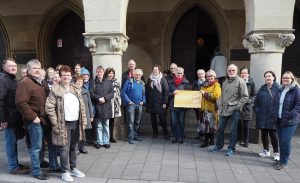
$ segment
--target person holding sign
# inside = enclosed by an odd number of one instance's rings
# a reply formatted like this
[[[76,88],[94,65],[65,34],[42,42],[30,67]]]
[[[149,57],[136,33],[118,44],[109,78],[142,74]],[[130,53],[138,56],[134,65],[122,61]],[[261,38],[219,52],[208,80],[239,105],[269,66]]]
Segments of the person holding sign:
[[[185,90],[189,88],[189,82],[184,76],[184,70],[182,67],[178,67],[176,71],[176,75],[172,81],[170,81],[169,86],[169,95],[168,93],[169,99],[169,104],[171,119],[171,125],[173,136],[172,143],[176,143],[177,141],[181,144],[183,143],[183,139],[184,133],[185,122],[186,108],[174,107],[174,96],[177,94],[178,90]]]
[[[217,129],[218,121],[218,117],[216,101],[221,97],[221,87],[217,80],[216,79],[216,74],[214,70],[210,70],[206,72],[206,81],[203,85],[200,90],[203,96],[201,106],[201,108],[203,116],[203,121],[200,122],[205,124],[202,125],[205,126],[204,131],[204,135],[205,137],[204,142],[200,147],[200,148],[204,148],[209,146],[210,145],[214,145],[214,137]]]

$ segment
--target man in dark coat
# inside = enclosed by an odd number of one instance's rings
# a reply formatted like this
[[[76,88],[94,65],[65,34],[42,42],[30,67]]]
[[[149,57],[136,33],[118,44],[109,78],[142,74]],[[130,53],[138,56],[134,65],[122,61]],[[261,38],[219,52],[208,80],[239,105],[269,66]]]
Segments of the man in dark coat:
[[[106,78],[104,78],[104,69],[102,66],[98,66],[96,70],[97,75],[94,81],[94,87],[91,91],[91,97],[94,103],[96,112],[95,115],[95,120],[97,127],[97,132],[96,130],[97,138],[97,142],[96,147],[98,150],[102,146],[106,148],[110,148],[109,140],[110,136],[109,131],[109,120],[112,116],[112,109],[111,100],[113,99],[114,95],[114,91],[113,86],[111,81]]]
[[[16,89],[18,81],[16,80],[17,66],[16,60],[9,58],[3,60],[2,64],[3,70],[0,74],[0,119],[1,127],[4,128],[5,134],[5,145],[6,153],[8,161],[8,170],[10,174],[24,174],[29,173],[29,168],[21,166],[18,162],[17,140],[24,137],[24,132],[21,114],[17,110],[15,104],[15,99]]]
[[[40,77],[41,72],[41,64],[37,59],[32,59],[27,63],[27,67],[28,75],[21,80],[17,85],[15,103],[17,108],[22,115],[25,125],[28,130],[30,142],[29,153],[32,165],[32,173],[33,177],[41,180],[45,180],[49,178],[47,174],[43,173],[40,167],[40,163],[39,156],[41,150],[42,144],[43,135],[42,124],[47,126],[44,119],[46,115],[45,110],[46,94],[42,84],[42,81]]]

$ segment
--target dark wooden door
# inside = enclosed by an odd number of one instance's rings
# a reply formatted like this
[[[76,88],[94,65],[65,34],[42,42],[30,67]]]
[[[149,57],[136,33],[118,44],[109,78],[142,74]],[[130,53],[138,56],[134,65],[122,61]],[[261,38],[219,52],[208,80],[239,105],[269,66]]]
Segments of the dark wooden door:
[[[3,32],[1,26],[0,27],[0,61],[4,60],[3,59],[7,57],[6,54],[6,46]]]
[[[87,68],[91,71],[92,69],[92,58],[90,53],[88,49],[84,45],[84,38],[82,33],[86,32],[84,30],[84,22],[79,16],[72,12],[70,12],[64,16],[58,24],[55,30],[52,41],[52,66],[54,67],[59,64],[69,65],[72,69],[76,63],[78,63]]]
[[[282,73],[284,73],[286,71],[292,71],[295,76],[299,77],[300,75],[300,61],[299,63],[300,55],[300,51],[299,53],[300,47],[300,39],[299,41],[300,33],[300,10],[296,8],[295,7],[294,14],[293,25],[293,29],[295,29],[295,31],[294,33],[296,38],[293,43],[293,44],[286,48],[284,53],[283,56],[282,69]]]
[[[185,70],[185,75],[191,83],[196,77],[196,71],[201,68],[202,69],[208,70],[210,65],[210,60],[213,55],[213,50],[218,44],[218,37],[216,28],[213,21],[208,14],[205,13],[202,9],[198,7],[194,7],[183,16],[176,26],[175,30],[173,34],[171,56],[171,61],[184,68]],[[197,44],[197,39],[201,39],[202,44]]]

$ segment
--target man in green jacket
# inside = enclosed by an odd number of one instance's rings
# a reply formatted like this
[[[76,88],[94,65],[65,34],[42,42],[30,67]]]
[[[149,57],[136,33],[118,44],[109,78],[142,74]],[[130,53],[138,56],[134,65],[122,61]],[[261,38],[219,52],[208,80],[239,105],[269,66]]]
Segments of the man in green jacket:
[[[222,150],[224,145],[224,131],[229,120],[231,122],[230,127],[231,134],[230,137],[230,141],[228,146],[228,150],[225,156],[232,156],[235,151],[235,146],[237,139],[237,126],[240,112],[242,108],[248,99],[248,93],[246,84],[244,80],[238,76],[237,72],[238,70],[237,65],[232,64],[227,67],[227,78],[224,82],[222,88],[222,93],[220,105],[220,115],[219,124],[217,132],[216,146],[208,150],[211,152],[218,152]]]

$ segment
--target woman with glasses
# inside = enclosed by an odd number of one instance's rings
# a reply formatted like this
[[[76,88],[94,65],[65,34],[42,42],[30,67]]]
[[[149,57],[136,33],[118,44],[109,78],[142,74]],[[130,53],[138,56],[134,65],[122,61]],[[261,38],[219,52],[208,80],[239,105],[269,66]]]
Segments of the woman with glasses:
[[[300,110],[300,89],[297,80],[294,76],[292,72],[288,71],[283,74],[282,79],[282,85],[280,88],[280,96],[276,99],[279,107],[278,113],[277,128],[277,132],[279,140],[280,154],[280,161],[274,163],[275,169],[279,170],[283,170],[287,168],[288,160],[290,155],[291,149],[291,143],[292,137],[296,130],[300,120],[299,116]]]
[[[254,103],[256,115],[256,128],[261,130],[261,137],[263,145],[263,151],[258,155],[261,157],[270,157],[269,142],[269,136],[270,136],[272,147],[273,145],[274,157],[274,161],[279,161],[278,138],[276,132],[276,126],[278,110],[276,110],[276,100],[279,95],[279,85],[276,81],[276,77],[274,71],[266,71],[264,74],[265,84],[259,89],[255,99],[255,103]]]
[[[173,137],[172,142],[173,143],[179,142],[181,144],[183,143],[185,123],[186,108],[182,108],[174,107],[174,97],[178,92],[178,90],[187,90],[189,87],[189,81],[185,78],[184,73],[184,69],[181,67],[177,67],[175,74],[176,74],[173,80],[170,81],[169,86],[169,95],[168,93],[169,99],[169,104],[171,119],[171,125]]]
[[[205,137],[204,142],[200,147],[200,148],[204,148],[215,144],[214,139],[218,124],[218,116],[216,103],[217,101],[221,96],[221,87],[216,78],[216,74],[214,70],[210,70],[206,72],[206,80],[200,90],[203,96],[202,99],[201,106],[201,110],[203,115],[203,119],[202,123],[204,127],[204,135]]]

